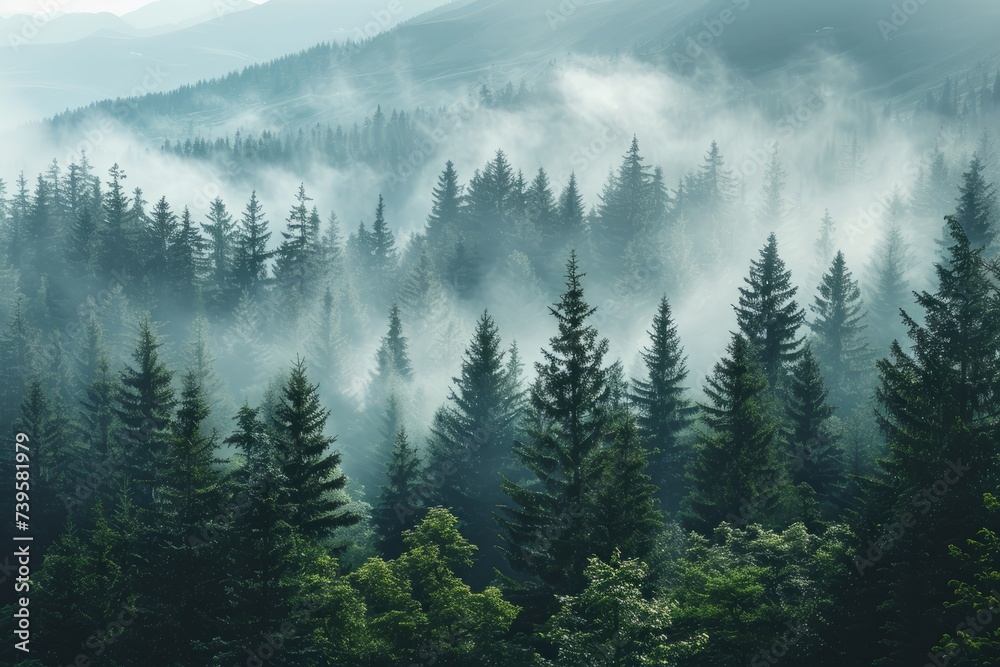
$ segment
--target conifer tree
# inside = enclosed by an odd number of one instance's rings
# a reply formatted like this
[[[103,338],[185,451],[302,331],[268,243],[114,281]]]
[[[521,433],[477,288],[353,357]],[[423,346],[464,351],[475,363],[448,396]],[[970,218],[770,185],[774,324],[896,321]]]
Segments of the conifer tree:
[[[459,518],[470,540],[480,548],[483,554],[477,575],[493,569],[497,543],[492,522],[493,509],[505,499],[500,489],[500,475],[510,473],[512,466],[512,451],[520,413],[521,391],[517,377],[519,369],[507,367],[498,328],[487,311],[477,321],[476,329],[462,360],[460,375],[452,379],[453,385],[449,392],[448,405],[438,412],[429,441],[429,470],[451,470],[446,483],[438,490],[435,502],[449,508]]]
[[[287,324],[293,326],[312,298],[314,286],[313,276],[316,254],[319,238],[313,235],[314,227],[310,222],[310,215],[306,203],[312,200],[305,193],[304,185],[300,185],[296,198],[296,205],[291,209],[287,222],[287,231],[281,232],[283,239],[278,248],[274,271],[275,282],[279,292],[281,308],[287,320]]]
[[[74,427],[59,400],[48,395],[39,379],[33,379],[28,384],[25,396],[20,406],[20,415],[14,428],[29,437],[32,467],[32,478],[37,481],[31,495],[31,525],[43,543],[52,542],[63,527],[66,515],[66,508],[62,499],[71,495],[73,485],[79,475],[82,455],[78,442],[73,436]]]
[[[134,272],[137,267],[135,263],[135,244],[137,240],[131,236],[132,230],[128,220],[130,200],[125,192],[123,182],[128,177],[116,162],[109,170],[110,179],[107,183],[108,190],[104,193],[103,208],[103,224],[101,228],[101,265],[105,271],[110,271],[112,267]]]
[[[829,210],[826,210],[820,224],[820,234],[815,244],[815,248],[818,261],[821,266],[826,266],[833,260],[835,251],[835,222],[829,213]]]
[[[86,448],[87,454],[104,460],[112,454],[116,425],[116,418],[114,410],[115,400],[120,389],[117,379],[112,373],[107,358],[102,355],[98,361],[95,375],[90,380],[85,390],[84,398],[80,402],[80,407],[78,420],[80,437]]]
[[[984,174],[984,165],[979,156],[975,155],[970,163],[968,171],[963,174],[955,217],[966,233],[973,248],[988,247],[992,244],[996,236],[997,214],[997,197],[995,184],[987,183]],[[950,237],[946,232],[945,241],[949,241]]]
[[[834,439],[824,427],[826,421],[837,409],[826,401],[828,392],[824,384],[818,359],[813,355],[811,347],[807,345],[801,357],[794,367],[790,380],[786,410],[790,438],[788,455],[791,462],[792,482],[796,484],[806,483],[814,490],[824,516],[829,519],[835,518],[842,502],[844,466],[840,450]]]
[[[311,319],[312,331],[308,346],[308,350],[318,375],[326,382],[336,384],[342,378],[343,364],[343,340],[339,310],[336,306],[332,289],[327,285],[318,310]]]
[[[227,540],[224,544],[233,548],[232,562],[238,564],[239,575],[227,578],[227,584],[232,586],[233,610],[226,615],[232,627],[230,634],[234,661],[246,658],[245,648],[267,633],[272,633],[292,611],[296,585],[293,575],[300,567],[294,553],[298,545],[294,531],[288,520],[282,500],[288,492],[288,481],[283,472],[279,455],[258,410],[245,402],[234,417],[235,427],[232,434],[225,442],[236,449],[242,458],[241,465],[232,472],[231,484],[235,492],[232,530],[225,533]]]
[[[951,597],[949,546],[971,538],[988,521],[982,503],[983,494],[996,490],[996,461],[1000,431],[1000,409],[994,389],[1000,379],[1000,312],[996,270],[982,259],[983,247],[974,245],[956,217],[946,219],[952,243],[947,260],[936,266],[937,288],[933,294],[925,291],[916,295],[916,303],[924,313],[920,321],[903,313],[912,343],[911,353],[894,341],[888,358],[879,361],[878,420],[888,442],[889,455],[879,463],[883,473],[873,476],[865,496],[875,521],[884,525],[909,511],[920,519],[900,537],[881,563],[855,561],[856,566],[865,570],[888,566],[878,579],[887,583],[881,591],[887,620],[881,651],[890,665],[907,664],[924,659],[926,636],[937,636],[948,623],[943,603]],[[886,529],[877,524],[857,526],[858,537],[875,540]],[[936,493],[926,489],[940,479]]]
[[[193,224],[189,210],[186,206],[182,212],[180,224],[168,247],[168,266],[170,291],[177,303],[191,304],[197,303],[204,260],[205,242]]]
[[[402,533],[414,524],[413,499],[417,494],[417,489],[421,482],[420,478],[421,464],[415,448],[409,443],[405,428],[401,427],[397,431],[386,475],[387,483],[381,488],[374,516],[375,529],[379,540],[379,552],[385,558],[396,558],[404,552]]]
[[[884,349],[884,345],[905,335],[905,329],[901,323],[900,310],[911,300],[907,274],[909,267],[909,248],[898,223],[891,222],[885,228],[873,254],[869,272],[869,317],[873,333],[873,338],[880,348]]]
[[[171,242],[175,239],[178,229],[178,221],[165,197],[161,197],[155,205],[148,230],[145,236],[144,251],[145,249],[144,266],[151,283],[165,284],[169,276],[169,249]]]
[[[178,410],[171,427],[166,449],[158,460],[153,534],[154,554],[150,566],[154,582],[152,590],[146,590],[157,627],[150,633],[150,648],[167,663],[195,664],[214,658],[212,639],[217,636],[225,598],[221,552],[218,541],[206,543],[200,536],[220,514],[225,495],[221,475],[215,464],[216,435],[204,435],[203,423],[210,413],[198,372],[190,368],[183,376]]]
[[[617,173],[611,175],[604,189],[598,209],[599,223],[596,240],[604,250],[608,259],[613,263],[621,258],[629,242],[635,240],[642,244],[647,240],[650,229],[651,190],[652,178],[639,151],[638,138],[634,137]]]
[[[438,266],[443,266],[460,233],[460,218],[462,210],[463,187],[458,183],[458,177],[453,162],[449,159],[432,193],[432,206],[426,225],[425,234],[431,254]]]
[[[262,206],[253,191],[241,217],[239,225],[235,233],[235,244],[233,272],[234,288],[241,293],[245,292],[255,297],[259,295],[261,287],[268,278],[268,261],[275,255],[274,251],[268,250],[268,244],[271,236]]]
[[[123,457],[122,470],[125,482],[135,490],[135,501],[140,509],[151,509],[158,465],[165,454],[170,440],[170,428],[175,401],[171,383],[173,374],[160,359],[159,350],[162,345],[155,333],[148,315],[140,319],[138,337],[132,356],[133,363],[127,365],[120,375],[120,388],[114,411],[122,426],[119,446]]]
[[[381,194],[379,199],[371,232],[371,254],[368,260],[368,265],[377,295],[383,297],[391,293],[395,286],[399,258],[395,243],[395,238],[385,219],[385,204]]]
[[[688,375],[685,358],[673,319],[669,302],[664,295],[661,300],[649,332],[650,345],[640,353],[646,369],[645,378],[633,380],[632,401],[638,414],[637,424],[646,445],[652,452],[649,471],[667,510],[675,511],[684,495],[684,472],[689,454],[681,440],[681,435],[690,425],[697,410],[684,395],[683,383]]]
[[[831,403],[847,413],[863,400],[864,382],[870,362],[870,355],[864,331],[866,316],[859,286],[847,268],[843,253],[838,251],[828,272],[824,275],[811,309],[816,317],[809,325],[814,337],[812,343],[815,354],[830,392]]]
[[[288,512],[288,523],[304,535],[317,538],[329,537],[334,529],[350,526],[358,522],[360,517],[344,508],[347,502],[344,490],[348,480],[340,470],[340,453],[329,449],[336,439],[325,435],[326,423],[330,413],[321,406],[316,385],[310,384],[307,378],[305,362],[299,358],[281,388],[270,427],[288,484],[282,503]]]
[[[638,425],[633,415],[623,410],[613,420],[607,446],[595,457],[600,476],[592,499],[588,506],[585,518],[591,529],[591,553],[600,558],[609,558],[617,551],[627,558],[635,558],[647,563],[652,560],[658,539],[664,527],[664,519],[657,500],[657,488],[647,471],[649,452],[643,444]]]
[[[787,476],[780,462],[780,431],[773,410],[766,374],[759,360],[760,356],[743,334],[735,334],[728,348],[728,357],[717,363],[705,387],[709,403],[702,406],[708,431],[700,433],[694,460],[689,473],[691,492],[686,501],[685,524],[690,529],[708,535],[724,520],[740,526],[746,523],[769,523]]]
[[[781,162],[777,143],[775,143],[768,163],[764,172],[760,206],[758,213],[758,222],[765,227],[778,228],[784,221],[786,213],[786,204],[784,195],[787,173],[784,169]]]
[[[794,299],[797,289],[791,282],[791,273],[778,255],[777,240],[772,232],[760,254],[760,259],[751,262],[750,274],[744,281],[748,287],[740,287],[739,305],[735,307],[739,328],[749,344],[757,353],[771,390],[776,393],[783,385],[788,366],[799,358],[801,339],[797,333],[806,316]]]
[[[412,369],[408,353],[408,340],[404,335],[398,306],[393,303],[389,315],[389,325],[387,333],[381,340],[379,349],[376,354],[376,361],[375,380],[380,383],[389,382],[390,378],[397,377],[408,381],[412,376]]]
[[[584,225],[586,214],[584,208],[582,195],[580,194],[575,173],[571,173],[569,180],[559,197],[557,210],[558,228],[561,241],[571,247],[583,241]]]
[[[556,528],[559,517],[579,510],[597,481],[598,470],[593,458],[605,441],[609,429],[607,369],[603,363],[609,344],[588,321],[596,309],[586,304],[575,252],[567,263],[566,288],[558,304],[549,309],[558,324],[558,333],[550,339],[550,349],[542,349],[543,361],[536,363],[537,378],[530,388],[526,422],[526,440],[515,444],[515,455],[538,481],[524,485],[505,479],[501,487],[513,502],[513,507],[504,508],[498,518],[504,536],[506,557],[513,567],[537,576],[546,586],[563,593],[581,590],[584,565],[591,549],[587,536],[587,527],[577,520]]]

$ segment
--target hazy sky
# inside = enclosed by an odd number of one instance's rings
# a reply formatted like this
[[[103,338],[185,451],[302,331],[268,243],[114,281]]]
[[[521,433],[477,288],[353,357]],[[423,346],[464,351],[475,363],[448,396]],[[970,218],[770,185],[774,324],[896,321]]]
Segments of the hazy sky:
[[[70,13],[75,12],[107,12],[122,15],[158,0],[54,0],[62,12]],[[45,6],[51,6],[53,0],[0,0],[0,16],[7,16],[24,13],[46,12]],[[212,10],[212,0],[203,0],[206,6],[206,10]],[[262,4],[268,0],[249,0],[258,4]]]

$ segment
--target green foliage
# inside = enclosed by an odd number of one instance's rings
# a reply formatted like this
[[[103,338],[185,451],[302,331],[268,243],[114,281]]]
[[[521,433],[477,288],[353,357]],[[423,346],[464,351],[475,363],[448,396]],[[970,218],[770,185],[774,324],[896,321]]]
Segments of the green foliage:
[[[589,560],[585,573],[587,586],[579,595],[562,598],[560,609],[548,623],[542,635],[554,644],[558,652],[554,665],[560,667],[575,667],[581,665],[606,665],[610,667],[629,667],[641,665],[672,665],[683,664],[679,659],[698,652],[709,638],[703,633],[684,640],[673,639],[671,605],[663,598],[647,599],[644,594],[648,569],[641,561],[625,559],[616,551],[607,563],[596,557]]]

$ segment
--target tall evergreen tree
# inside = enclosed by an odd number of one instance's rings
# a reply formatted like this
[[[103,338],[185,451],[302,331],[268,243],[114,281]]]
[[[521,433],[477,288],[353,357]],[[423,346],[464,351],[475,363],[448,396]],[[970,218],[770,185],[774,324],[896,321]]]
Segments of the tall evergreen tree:
[[[783,385],[788,366],[796,361],[800,353],[802,338],[798,337],[798,331],[805,318],[805,314],[794,299],[797,289],[791,282],[791,273],[778,255],[777,240],[772,232],[760,254],[760,259],[751,262],[750,274],[744,281],[748,287],[740,287],[739,305],[735,307],[739,328],[752,348],[756,350],[771,390],[777,393]]]
[[[425,235],[432,255],[439,266],[443,266],[448,254],[460,236],[460,218],[462,210],[463,187],[459,183],[453,161],[448,160],[432,194],[432,206],[426,225]]]
[[[801,357],[794,367],[791,375],[786,410],[790,438],[788,456],[791,462],[792,482],[808,484],[815,493],[824,517],[831,519],[836,517],[843,499],[844,464],[840,450],[830,433],[823,428],[826,421],[837,409],[826,401],[828,392],[824,384],[818,359],[813,355],[811,347],[807,345]]]
[[[320,239],[313,235],[313,226],[310,222],[310,215],[306,203],[312,200],[305,193],[304,184],[300,184],[296,199],[296,205],[291,209],[287,222],[287,230],[282,232],[283,240],[276,251],[277,255],[274,270],[275,283],[278,289],[281,307],[289,325],[294,325],[313,297],[314,286],[315,252]]]
[[[686,501],[685,524],[690,529],[709,535],[723,520],[739,525],[746,523],[770,523],[787,477],[781,462],[779,449],[781,442],[779,425],[773,413],[773,403],[759,353],[743,334],[735,334],[728,348],[729,356],[716,364],[704,387],[709,403],[702,406],[708,431],[700,433],[694,460],[689,472],[691,492]]]
[[[288,523],[305,535],[315,537],[329,537],[334,529],[349,526],[358,522],[360,517],[345,509],[347,501],[344,491],[347,479],[339,469],[341,456],[339,451],[329,451],[336,438],[325,436],[326,423],[330,413],[321,406],[316,384],[310,384],[307,378],[305,362],[299,358],[281,389],[270,426],[288,484],[283,503],[288,512]]]
[[[160,359],[159,350],[162,345],[155,333],[147,314],[139,323],[138,339],[132,355],[133,364],[127,365],[121,373],[120,388],[114,411],[123,428],[119,444],[123,458],[122,470],[126,483],[136,490],[136,504],[142,509],[151,509],[158,466],[170,443],[170,427],[176,400],[171,385],[173,374]]]
[[[550,349],[542,349],[543,361],[536,363],[537,380],[530,387],[530,401],[526,418],[526,440],[515,445],[516,458],[537,478],[537,483],[521,485],[506,478],[501,486],[515,505],[503,509],[498,519],[504,536],[506,557],[514,568],[536,575],[545,585],[559,592],[573,592],[581,589],[584,565],[593,548],[588,542],[587,527],[574,518],[567,526],[558,523],[560,516],[570,516],[588,501],[588,494],[597,482],[598,469],[593,460],[608,436],[608,369],[603,365],[609,344],[588,321],[596,309],[586,304],[575,252],[567,263],[566,288],[558,304],[549,309],[558,324],[558,333],[550,339]]]
[[[860,289],[847,267],[843,253],[838,251],[828,272],[824,275],[811,309],[816,318],[808,324],[814,336],[813,348],[829,389],[832,404],[848,412],[864,399],[865,379],[870,363],[870,354],[864,332],[866,315]]]
[[[900,309],[911,300],[907,276],[910,258],[909,247],[898,223],[891,222],[885,228],[873,254],[869,272],[869,296],[866,300],[869,304],[869,317],[873,332],[873,338],[881,349],[891,341],[905,336],[905,329],[901,324]]]
[[[688,374],[685,357],[672,316],[669,300],[664,296],[661,300],[649,332],[650,345],[640,353],[646,369],[646,378],[633,380],[632,400],[638,413],[638,428],[652,454],[649,470],[653,480],[658,486],[665,508],[671,511],[677,510],[684,495],[684,473],[689,453],[681,439],[682,434],[691,424],[697,409],[685,396],[684,382]]]
[[[557,211],[558,228],[560,237],[563,243],[568,244],[572,247],[583,241],[584,225],[586,214],[583,202],[583,198],[580,193],[575,173],[571,173],[569,180],[559,197]]]
[[[1000,409],[994,389],[1000,381],[1000,299],[995,268],[982,260],[983,247],[974,245],[956,217],[947,218],[952,243],[947,261],[937,265],[937,291],[916,294],[916,302],[924,314],[921,322],[903,313],[912,343],[912,353],[894,341],[888,358],[879,361],[878,420],[888,442],[889,456],[879,463],[883,472],[871,479],[866,496],[875,525],[863,523],[855,528],[860,538],[876,540],[886,525],[908,512],[918,518],[877,565],[886,570],[877,578],[887,585],[881,592],[885,622],[880,650],[887,665],[908,664],[925,659],[925,638],[937,636],[948,623],[942,604],[951,597],[950,580],[955,579],[948,548],[972,538],[987,521],[982,503],[983,494],[996,489],[998,481],[996,464],[1000,439]],[[875,568],[876,562],[855,563],[864,569]]]
[[[260,289],[268,277],[268,262],[274,255],[274,251],[268,250],[268,244],[271,236],[262,206],[253,191],[241,217],[239,225],[235,233],[236,241],[234,256],[233,274],[235,289],[241,293],[245,292],[253,296],[259,296]]]
[[[963,174],[955,217],[966,233],[973,248],[988,247],[995,241],[998,209],[996,185],[987,182],[984,176],[985,167],[979,156],[975,155],[970,163],[968,171]],[[946,227],[946,241],[950,239]],[[991,248],[990,253],[996,252]]]
[[[232,549],[232,562],[238,565],[238,574],[226,578],[233,609],[226,614],[230,627],[232,660],[245,660],[247,646],[251,646],[267,633],[273,633],[293,610],[296,591],[295,575],[300,571],[300,559],[294,556],[301,546],[289,521],[281,498],[286,497],[288,481],[284,474],[274,440],[270,437],[259,410],[244,403],[234,418],[235,428],[225,443],[237,449],[242,459],[241,465],[232,472],[232,484],[236,492],[233,502],[235,508],[231,530],[225,534]]]
[[[149,632],[150,650],[167,664],[196,664],[212,660],[217,649],[212,640],[217,637],[226,603],[226,590],[222,581],[225,571],[218,542],[204,544],[197,538],[220,514],[225,497],[221,474],[217,468],[214,454],[216,446],[215,435],[205,436],[202,423],[210,414],[198,372],[191,368],[184,374],[178,408],[166,449],[159,458],[156,487],[156,519],[153,530],[153,554],[150,566],[153,583],[145,592],[150,599],[153,629]]]
[[[498,328],[489,314],[485,311],[478,321],[475,332],[462,360],[460,376],[452,379],[454,383],[448,394],[449,404],[439,412],[432,429],[429,445],[429,467],[430,471],[446,469],[452,472],[438,491],[435,501],[449,508],[459,518],[470,540],[479,547],[484,556],[478,566],[479,574],[493,571],[497,542],[492,520],[493,509],[505,499],[500,489],[500,474],[510,474],[513,460],[512,450],[520,415],[521,391],[515,374],[519,371],[507,367]]]
[[[420,483],[421,463],[415,448],[409,443],[405,429],[400,427],[396,435],[386,475],[387,483],[381,488],[374,516],[375,527],[379,542],[379,551],[384,558],[396,558],[404,552],[402,533],[413,525],[413,498],[418,497],[417,493]]]
[[[177,229],[168,247],[168,266],[170,290],[173,297],[178,303],[191,304],[197,303],[204,259],[205,242],[193,224],[189,210],[186,206],[182,213],[180,225]]]

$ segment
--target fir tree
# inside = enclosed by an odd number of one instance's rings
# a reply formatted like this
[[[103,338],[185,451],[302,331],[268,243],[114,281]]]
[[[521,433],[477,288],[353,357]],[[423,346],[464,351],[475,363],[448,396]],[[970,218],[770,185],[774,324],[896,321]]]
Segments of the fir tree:
[[[898,223],[890,223],[884,230],[879,242],[872,256],[872,260],[869,270],[869,296],[867,300],[870,306],[869,317],[875,339],[879,347],[905,335],[905,328],[901,325],[900,309],[911,299],[907,277],[909,266],[909,248]]]
[[[735,334],[728,348],[728,357],[717,363],[705,387],[709,403],[702,406],[709,431],[700,433],[694,460],[689,472],[691,492],[686,501],[685,524],[690,529],[708,535],[724,520],[740,526],[746,523],[769,523],[787,477],[779,458],[780,435],[778,422],[774,419],[766,374],[759,360],[760,356],[743,334]]]
[[[986,182],[983,174],[985,166],[977,154],[972,160],[968,171],[963,174],[955,217],[969,238],[970,242],[974,248],[991,246],[996,235],[997,197],[995,185]],[[946,240],[950,237],[946,235]]]
[[[151,508],[158,465],[170,443],[170,426],[175,400],[171,385],[172,373],[160,359],[159,350],[162,344],[158,339],[149,318],[145,316],[140,320],[138,340],[132,354],[133,364],[127,365],[121,373],[120,388],[114,411],[122,426],[122,430],[119,447],[123,456],[122,470],[126,484],[132,485],[136,492],[136,502],[141,509]]]
[[[258,296],[261,287],[268,278],[268,261],[275,255],[274,251],[267,250],[271,234],[268,230],[268,222],[264,216],[263,208],[253,191],[242,215],[239,225],[235,233],[235,247],[233,265],[234,287],[241,293],[245,292],[252,296]]]
[[[458,182],[458,177],[453,162],[449,159],[432,193],[432,206],[426,225],[425,233],[430,251],[439,267],[444,264],[445,260],[458,238],[463,194],[463,188]]]
[[[607,446],[601,450],[596,462],[601,474],[593,498],[584,517],[591,530],[591,552],[599,558],[609,558],[618,550],[624,556],[648,563],[652,560],[658,539],[664,528],[664,519],[657,500],[657,488],[647,471],[649,452],[643,445],[638,424],[633,416],[624,411],[617,415],[612,424]]]
[[[826,266],[833,260],[835,249],[835,222],[827,209],[820,223],[820,234],[815,244],[815,248],[818,261],[821,266]]]
[[[204,435],[203,421],[209,416],[209,407],[196,369],[189,369],[183,376],[179,404],[166,449],[159,458],[156,487],[156,522],[154,526],[154,560],[149,564],[154,575],[152,590],[146,589],[157,628],[150,634],[152,650],[168,663],[193,664],[210,660],[214,652],[210,641],[217,635],[225,599],[224,572],[218,542],[205,547],[198,537],[220,513],[224,497],[221,475],[217,469],[214,454],[216,444],[215,435]]]
[[[479,546],[484,554],[478,570],[492,571],[497,544],[492,523],[492,510],[504,500],[500,488],[500,475],[511,471],[513,445],[520,413],[521,391],[517,377],[519,369],[507,367],[498,328],[487,311],[478,321],[471,341],[463,357],[459,377],[452,378],[453,386],[449,392],[448,405],[438,412],[431,432],[429,470],[452,470],[447,482],[437,492],[435,501],[451,509],[465,527],[471,541]]]
[[[880,385],[877,391],[879,424],[888,441],[889,455],[879,463],[883,471],[869,482],[866,498],[875,525],[861,523],[855,530],[862,539],[877,539],[886,525],[908,511],[919,517],[916,524],[895,541],[892,552],[879,567],[889,566],[878,578],[887,584],[881,591],[887,620],[881,652],[887,664],[907,664],[924,659],[926,637],[938,635],[947,622],[942,604],[952,596],[949,580],[954,579],[948,556],[949,546],[971,538],[987,521],[982,504],[983,493],[996,489],[995,464],[1000,433],[999,408],[994,389],[1000,379],[997,360],[1000,349],[1000,314],[995,269],[984,262],[981,247],[974,246],[957,218],[947,218],[952,243],[947,261],[936,266],[937,291],[916,294],[916,302],[924,314],[921,322],[903,313],[912,343],[912,353],[894,341],[889,358],[878,361]],[[943,478],[947,493],[930,493],[927,486]],[[863,571],[877,567],[874,562],[854,560]]]
[[[792,480],[794,484],[806,483],[813,489],[825,517],[829,519],[835,518],[842,502],[844,463],[838,446],[823,425],[837,409],[826,401],[828,392],[824,384],[819,362],[807,344],[801,357],[793,369],[789,385],[786,415],[789,424],[790,442],[789,459],[791,463]]]
[[[409,444],[405,429],[400,427],[396,434],[393,448],[386,475],[387,483],[381,488],[374,518],[375,527],[379,542],[379,551],[384,558],[396,558],[404,552],[402,533],[413,524],[413,499],[421,482],[420,478],[421,464],[415,448]]]
[[[182,213],[181,222],[168,247],[168,267],[170,292],[177,303],[192,304],[197,302],[202,271],[205,242],[193,224],[189,210],[186,206]]]
[[[772,232],[760,254],[760,259],[751,262],[750,276],[744,279],[747,287],[740,287],[739,305],[735,307],[740,330],[750,346],[756,350],[770,388],[776,392],[782,385],[789,365],[798,359],[802,338],[798,337],[799,326],[804,322],[805,314],[794,299],[797,289],[791,282],[791,273],[778,255],[777,240]]]
[[[808,324],[814,336],[813,348],[830,391],[832,404],[847,412],[854,408],[863,397],[864,383],[870,361],[870,355],[864,333],[866,316],[859,286],[847,268],[843,253],[838,251],[828,272],[824,275],[811,309],[815,315],[815,320]]]
[[[339,469],[341,454],[337,451],[328,451],[335,439],[324,434],[329,412],[321,406],[316,385],[309,384],[306,374],[305,362],[299,358],[281,388],[271,426],[277,449],[288,484],[283,503],[288,512],[288,523],[305,535],[315,537],[328,537],[334,529],[350,526],[358,522],[360,517],[345,509],[347,501],[343,490],[348,480]]]
[[[676,510],[684,494],[684,472],[687,462],[688,454],[680,436],[690,425],[697,410],[684,395],[683,383],[687,377],[686,361],[672,316],[669,302],[665,296],[661,300],[649,332],[650,345],[640,353],[646,369],[646,378],[633,380],[632,400],[638,413],[638,428],[651,452],[650,474],[658,487],[666,509]]]
[[[537,380],[530,387],[530,401],[526,417],[526,441],[515,443],[515,456],[537,478],[537,483],[522,485],[505,478],[502,487],[515,505],[504,509],[498,519],[504,536],[506,557],[514,568],[536,575],[546,585],[559,592],[579,591],[582,585],[583,568],[591,548],[587,538],[587,528],[578,520],[571,521],[568,527],[555,527],[559,517],[578,510],[587,500],[588,493],[597,482],[598,470],[593,461],[608,434],[608,369],[603,365],[609,344],[588,321],[596,310],[586,303],[574,252],[567,265],[566,288],[558,304],[549,309],[558,322],[558,333],[550,341],[550,349],[542,349],[543,361],[536,363]]]
[[[580,194],[575,173],[571,173],[569,180],[559,197],[557,211],[558,228],[560,239],[571,247],[583,241],[584,225],[586,214],[584,208],[582,195]]]

